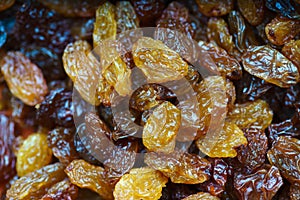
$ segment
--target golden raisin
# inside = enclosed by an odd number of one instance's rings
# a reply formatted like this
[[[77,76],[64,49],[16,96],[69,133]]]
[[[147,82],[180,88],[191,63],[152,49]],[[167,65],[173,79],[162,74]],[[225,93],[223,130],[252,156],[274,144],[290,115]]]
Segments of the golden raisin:
[[[164,176],[161,172],[155,170],[148,167],[144,167],[142,168],[136,168],[132,169],[129,173],[122,176],[122,177],[116,185],[113,195],[116,200],[133,199],[153,200],[157,200],[161,197],[162,193],[162,189],[168,181],[168,178]]]
[[[197,147],[204,153],[210,157],[233,157],[237,156],[237,152],[235,149],[236,147],[247,144],[247,140],[244,135],[243,131],[235,124],[231,122],[226,121],[224,125],[223,129],[217,131],[219,131],[206,136],[205,138],[198,139],[196,142]]]
[[[155,108],[152,114],[148,119],[144,127],[143,134],[143,144],[151,151],[164,152],[168,153],[173,151],[175,147],[175,142],[177,133],[179,129],[181,120],[181,113],[179,109],[168,101],[167,101]]]
[[[300,68],[300,40],[295,40],[297,41],[292,40],[284,45],[282,49],[282,54],[284,55],[296,65],[298,69],[299,72]]]
[[[234,4],[233,0],[196,0],[197,3],[199,8],[200,12],[207,16],[222,16],[228,14],[233,8]]]
[[[48,147],[47,142],[47,134],[43,133],[38,132],[40,133],[35,133],[31,135],[27,138],[24,141],[17,154],[17,162],[16,166],[17,172],[20,177],[39,169],[47,165],[51,162],[52,158],[52,152],[51,148]]]
[[[205,192],[199,192],[199,193],[191,195],[181,200],[221,200],[218,197],[214,196],[209,193]]]

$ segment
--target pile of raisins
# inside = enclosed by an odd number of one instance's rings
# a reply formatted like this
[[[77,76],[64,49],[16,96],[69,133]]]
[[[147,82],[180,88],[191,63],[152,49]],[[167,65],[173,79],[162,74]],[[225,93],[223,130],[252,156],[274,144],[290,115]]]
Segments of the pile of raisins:
[[[121,1],[89,0],[64,1],[50,0],[0,0],[0,200],[83,200],[87,199],[186,200],[206,199],[211,200],[300,200],[300,0],[143,0]],[[144,27],[154,27],[154,38],[143,36],[139,30]]]

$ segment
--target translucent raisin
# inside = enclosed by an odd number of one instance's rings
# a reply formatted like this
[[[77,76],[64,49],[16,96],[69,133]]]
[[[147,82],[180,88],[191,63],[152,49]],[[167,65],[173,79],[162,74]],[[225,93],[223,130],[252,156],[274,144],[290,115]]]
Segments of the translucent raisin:
[[[102,40],[109,39],[107,38],[115,39],[117,31],[117,23],[115,17],[115,9],[116,9],[114,5],[107,1],[99,7],[98,8],[96,12],[96,20],[94,25],[93,38],[93,42],[94,48],[100,46]]]
[[[31,135],[27,138],[24,141],[17,154],[17,160],[16,167],[18,175],[21,177],[32,172],[41,168],[47,165],[51,162],[52,158],[52,150],[48,147],[47,142],[47,135],[41,132],[40,133],[36,133]]]
[[[116,200],[127,199],[136,199],[153,200],[157,200],[161,197],[162,193],[162,188],[164,187],[168,180],[161,172],[152,169],[148,167],[138,168],[133,169],[127,174],[122,177],[116,185],[113,195]]]
[[[298,68],[299,71],[300,67],[300,40],[295,40],[297,41],[292,40],[284,45],[282,49],[282,54],[284,55],[295,64]]]
[[[283,184],[283,180],[278,169],[274,166],[273,166],[269,168],[263,168],[258,170],[254,173],[248,175],[240,173],[235,174],[234,183],[234,187],[236,191],[237,191],[239,195],[239,199],[245,200],[246,199],[264,199],[271,200],[272,198]]]
[[[253,102],[249,102],[242,104],[235,104],[234,108],[228,113],[228,120],[238,125],[241,129],[245,128],[249,128],[251,126],[255,126],[255,127],[263,130],[269,126],[271,124],[273,116],[273,112],[272,111],[269,107],[268,103],[263,100],[257,100]]]
[[[289,60],[278,51],[268,46],[257,46],[253,47],[250,47],[242,57],[244,69],[251,74],[260,78],[268,82],[284,88],[289,87],[297,83],[299,79],[299,72],[296,66]]]
[[[137,15],[140,20],[141,26],[147,26],[145,27],[153,26],[155,23],[155,19],[157,19],[162,13],[165,7],[164,1],[162,0],[151,0],[147,1],[141,0],[134,0],[136,1],[131,1]]]
[[[195,184],[204,182],[209,179],[211,166],[210,162],[203,158],[195,154],[181,153],[183,152],[175,151],[170,154],[152,152],[145,154],[145,163],[149,166],[161,172],[166,176],[170,178],[173,183]]]
[[[217,68],[217,72],[215,73],[220,73],[221,75],[226,77],[232,80],[235,80],[241,78],[242,74],[242,69],[239,63],[236,59],[232,57],[223,49],[210,43],[205,43],[201,41],[197,42],[201,48],[206,52],[209,54],[212,59],[216,64]],[[210,64],[209,66],[208,64],[207,69],[211,68]],[[215,69],[211,69],[212,71]]]
[[[175,142],[177,133],[180,126],[181,117],[181,113],[179,109],[169,102],[165,102],[155,108],[152,114],[148,119],[144,127],[143,132],[143,143],[150,151],[154,151],[163,152],[169,153],[173,151],[175,147]]]
[[[139,24],[140,22],[138,17],[137,16],[133,7],[129,1],[118,1],[116,5],[116,11],[117,29],[117,33],[121,33],[128,30],[133,29],[139,28]]]
[[[298,182],[299,184],[300,178],[300,171],[298,163],[299,162],[300,150],[300,140],[294,138],[283,136],[281,136],[272,145],[272,147],[268,152],[267,154],[269,162],[277,167],[282,175],[284,177],[291,182]]]
[[[254,128],[249,127],[251,128],[244,130],[244,134],[247,139],[248,143],[246,146],[240,146],[237,150],[238,154],[237,156],[238,160],[242,163],[243,166],[249,169],[255,169],[259,167],[265,162],[267,149],[268,149],[268,139],[264,131]]]
[[[203,192],[199,192],[199,193],[191,195],[181,200],[199,200],[197,199],[206,200],[219,200],[219,198],[210,194],[210,193]]]
[[[58,158],[61,163],[66,164],[70,163],[70,162],[78,157],[77,153],[74,146],[74,131],[71,129],[63,128],[59,127],[61,128],[57,128],[50,131],[47,137],[48,146],[52,149],[53,155],[57,158]]]
[[[281,45],[285,44],[291,40],[297,35],[300,33],[300,21],[298,20],[294,20],[282,17],[278,16],[280,17],[275,17],[271,22],[266,25],[265,29],[266,35],[269,41],[274,44],[277,45]]]
[[[19,200],[32,199],[40,199],[52,186],[53,185],[63,180],[66,176],[64,172],[64,168],[62,164],[58,163],[48,165],[29,174],[18,179],[11,187],[7,192],[7,199],[10,200],[21,199]]]
[[[260,24],[263,20],[264,16],[264,2],[259,0],[239,0],[237,1],[239,9],[240,10],[242,14],[246,19],[252,26],[256,26]]]
[[[220,0],[222,1],[214,0],[211,1],[207,0],[196,0],[197,3],[199,7],[200,12],[207,16],[214,16],[214,17],[218,16],[222,16],[227,14],[233,9],[233,5],[235,3],[231,0]]]
[[[62,88],[57,88],[59,89],[53,90],[51,91],[49,95],[47,95],[43,102],[41,102],[37,111],[37,118],[40,124],[46,127],[53,128],[54,126],[71,127],[74,125],[73,117],[73,113],[74,109],[72,101],[72,92],[66,89]]]
[[[186,62],[182,60],[180,56],[175,52],[167,47],[162,42],[158,40],[154,40],[148,37],[144,37],[140,39],[134,44],[133,49],[133,56],[136,66],[140,68],[146,76],[151,82],[155,82],[159,83],[168,81],[177,80],[188,73],[188,66]]]
[[[40,200],[54,200],[58,199],[63,200],[76,200],[78,195],[78,190],[77,186],[73,185],[68,179],[65,179],[53,185],[47,192]]]
[[[13,95],[21,99],[25,103],[31,106],[33,106],[43,101],[44,97],[48,93],[48,89],[43,75],[41,71],[35,64],[31,63],[29,59],[19,52],[8,52],[6,56],[2,59],[1,66],[1,70],[8,85]]]
[[[224,125],[223,129],[219,130],[215,133],[202,139],[201,138],[196,141],[197,146],[202,152],[211,157],[233,157],[237,156],[237,152],[235,149],[236,147],[247,144],[247,140],[244,135],[241,129],[235,124],[231,122],[225,122]]]
[[[106,183],[103,176],[104,169],[101,167],[92,165],[83,160],[74,160],[66,167],[65,172],[69,178],[72,184],[73,184],[81,188],[87,188],[95,192],[96,192],[102,197],[106,199],[113,199],[112,196],[112,186]]]

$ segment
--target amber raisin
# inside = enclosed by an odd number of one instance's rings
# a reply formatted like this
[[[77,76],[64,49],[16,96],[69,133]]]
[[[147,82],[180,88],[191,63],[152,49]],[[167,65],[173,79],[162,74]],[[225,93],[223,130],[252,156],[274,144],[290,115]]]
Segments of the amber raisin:
[[[65,172],[69,178],[72,184],[76,185],[81,188],[87,188],[92,190],[97,193],[102,197],[106,199],[112,199],[112,186],[106,183],[103,176],[104,169],[101,167],[92,165],[83,160],[74,160],[66,167]]]
[[[67,179],[64,180],[59,182],[53,185],[47,192],[40,200],[54,200],[58,199],[63,200],[76,200],[78,195],[78,188],[74,185]]]
[[[162,193],[162,188],[164,187],[168,180],[161,172],[155,170],[148,167],[142,168],[136,168],[132,169],[129,173],[123,176],[116,185],[113,195],[116,200],[127,199],[136,199],[153,200],[157,200],[161,197]]]
[[[200,12],[207,16],[222,16],[228,14],[233,8],[233,4],[234,4],[233,0],[220,0],[222,1],[214,0],[196,0],[197,3],[199,7]]]
[[[21,199],[19,200],[32,199],[40,199],[52,185],[58,182],[63,180],[66,176],[64,172],[64,166],[59,163],[54,163],[56,164],[48,165],[46,166],[18,179],[11,187],[7,192],[7,199],[10,200]]]
[[[15,0],[3,0],[5,1],[1,1],[0,6],[0,11],[3,11],[7,9],[12,6],[15,2]]]
[[[263,20],[264,16],[264,2],[259,0],[239,0],[237,1],[239,8],[239,9],[248,22],[252,25],[255,26],[259,25]]]
[[[41,133],[36,133],[31,135],[27,138],[24,141],[17,154],[17,162],[16,166],[17,172],[20,177],[39,169],[47,165],[51,162],[52,158],[52,150],[48,147],[47,142],[47,136],[45,133],[39,132]]]
[[[198,199],[205,200],[219,200],[219,198],[210,194],[210,193],[203,192],[199,192],[199,193],[191,195],[181,200],[200,200]]]
[[[19,52],[8,52],[6,56],[2,59],[1,66],[1,70],[8,85],[13,95],[21,99],[25,103],[31,106],[35,105],[42,102],[45,96],[49,92],[43,75],[40,69],[36,65],[32,63],[29,59]]]
[[[251,74],[260,78],[268,82],[284,88],[289,87],[297,83],[299,79],[299,72],[296,66],[289,60],[278,51],[268,46],[253,46],[255,47],[250,47],[242,57],[244,69]]]
[[[298,68],[299,71],[300,67],[300,40],[295,40],[297,41],[292,40],[284,45],[282,49],[282,54],[284,55],[294,63]]]
[[[196,154],[191,154],[175,151],[170,154],[150,152],[145,155],[145,163],[149,166],[157,170],[162,172],[165,176],[169,177],[173,183],[195,184],[204,182],[209,179],[211,166],[210,162]]]

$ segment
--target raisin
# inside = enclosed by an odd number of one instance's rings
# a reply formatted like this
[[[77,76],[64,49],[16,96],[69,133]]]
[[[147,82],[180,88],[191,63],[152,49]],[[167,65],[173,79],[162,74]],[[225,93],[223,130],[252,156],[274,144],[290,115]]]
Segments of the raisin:
[[[93,37],[93,42],[94,48],[99,46],[101,45],[101,41],[109,38],[114,39],[115,39],[117,31],[117,25],[115,13],[115,6],[109,2],[106,2],[99,7],[98,8],[96,12],[96,18],[94,26]]]
[[[150,151],[154,151],[163,152],[169,153],[173,151],[175,147],[175,142],[177,133],[180,126],[181,117],[181,113],[179,109],[169,102],[165,102],[155,108],[152,114],[148,119],[144,127],[143,132],[143,143]]]
[[[241,78],[242,74],[242,69],[239,63],[236,59],[232,57],[223,49],[210,43],[205,43],[199,40],[198,44],[205,52],[209,54],[209,55],[216,64],[217,68],[216,74],[220,73],[221,75],[226,77],[232,80],[236,80]],[[212,67],[208,64],[207,67],[209,69]],[[212,71],[215,69],[211,69]]]
[[[27,138],[24,141],[17,154],[17,161],[16,166],[17,172],[20,177],[35,171],[47,165],[51,162],[52,158],[52,150],[48,147],[47,142],[47,135],[41,132],[40,133],[36,133],[31,135]]]
[[[155,22],[155,18],[156,20],[162,13],[165,7],[164,1],[162,0],[151,0],[147,1],[143,0],[134,0],[136,1],[131,1],[137,15],[140,20],[140,25],[143,26],[147,27],[154,26]]]
[[[116,200],[125,199],[136,199],[153,200],[157,200],[161,197],[162,193],[162,188],[164,187],[168,180],[161,172],[152,169],[148,167],[142,168],[137,168],[130,170],[129,174],[124,175],[119,181],[116,185],[113,195]]]
[[[72,101],[72,92],[68,90],[63,88],[58,88],[60,89],[52,90],[50,93],[40,105],[37,111],[37,118],[40,124],[46,127],[53,128],[54,126],[71,127],[72,127],[74,123],[73,118],[73,113],[74,109]]]
[[[230,55],[234,56],[236,59],[240,59],[240,55],[233,41],[233,38],[229,31],[228,25],[224,19],[220,18],[210,18],[207,25],[207,34],[209,41],[216,44],[227,51]]]
[[[196,0],[197,3],[199,7],[200,12],[207,16],[212,17],[222,16],[227,14],[233,9],[234,3],[232,0],[220,0],[222,1],[214,0],[211,1],[207,0]]]
[[[188,73],[188,66],[186,62],[182,60],[180,56],[175,52],[167,47],[162,42],[158,40],[154,40],[148,37],[142,37],[138,42],[134,44],[133,49],[133,56],[136,66],[140,68],[146,76],[149,81],[153,82],[160,83],[168,81],[177,80]]]
[[[136,154],[134,151],[130,151],[126,150],[114,145],[107,137],[111,135],[110,131],[106,125],[96,114],[92,113],[89,113],[85,116],[87,132],[86,137],[87,144],[92,148],[94,154],[98,160],[102,161],[103,165],[112,168],[116,171],[123,174],[130,170],[133,166],[135,161]]]
[[[196,191],[195,189],[190,186],[192,185],[184,184],[176,184],[169,181],[166,185],[166,187],[164,187],[162,191],[162,195],[160,199],[161,200],[181,200],[186,197],[195,193]]]
[[[297,35],[300,33],[300,21],[298,20],[294,20],[290,19],[279,16],[274,18],[271,22],[266,25],[265,29],[266,35],[269,41],[274,44],[277,45],[283,45],[290,41]]]
[[[300,185],[296,183],[296,184],[291,185],[289,193],[290,193],[290,199],[292,200],[296,200],[300,198]]]
[[[290,60],[297,66],[298,70],[300,69],[300,40],[295,40],[297,41],[292,40],[284,45],[282,49],[282,54],[284,55]]]
[[[94,14],[97,8],[103,1],[104,0],[81,0],[74,2],[72,0],[60,1],[45,0],[45,1],[40,0],[40,2],[46,6],[50,9],[54,10],[60,14],[67,17],[90,17],[94,16]]]
[[[268,159],[271,164],[277,166],[280,171],[283,177],[284,177],[291,182],[300,182],[300,170],[298,165],[300,148],[300,140],[293,138],[285,136],[280,136],[277,141],[276,141],[272,144],[272,148],[267,152]]]
[[[9,200],[20,199],[39,199],[45,194],[47,190],[51,188],[51,186],[63,180],[66,176],[64,172],[64,167],[60,163],[56,163],[54,164],[48,165],[29,174],[20,178],[14,183],[13,183],[11,187],[7,192],[7,199]]]
[[[92,165],[83,160],[74,160],[66,167],[65,172],[69,178],[72,184],[73,184],[81,188],[87,188],[95,192],[96,192],[102,197],[106,199],[112,199],[112,186],[106,183],[103,176],[104,169],[101,167]]]
[[[279,171],[275,166],[273,166],[269,168],[263,168],[256,171],[255,173],[247,175],[246,174],[238,173],[235,174],[235,178],[234,187],[236,191],[237,191],[239,195],[239,199],[245,200],[246,199],[264,199],[271,200],[278,190],[283,184],[283,181]]]
[[[78,188],[74,185],[67,179],[65,179],[53,185],[41,199],[42,200],[54,200],[58,199],[63,200],[76,200],[78,195]]]
[[[6,56],[2,59],[1,66],[1,70],[12,94],[17,97],[21,99],[25,104],[32,106],[42,102],[45,96],[49,92],[43,75],[40,69],[36,65],[32,63],[29,59],[19,52],[8,52]]]
[[[27,128],[31,128],[35,127],[37,123],[36,120],[36,109],[33,107],[26,105],[20,100],[16,98],[12,97],[11,99],[12,115],[13,120],[22,128],[26,129]]]
[[[195,184],[204,182],[209,179],[211,166],[210,162],[203,158],[195,154],[190,154],[177,151],[172,152],[174,153],[169,154],[152,152],[145,154],[145,163],[149,166],[157,170],[162,172],[165,176],[169,177],[173,183]]]
[[[184,34],[188,37],[190,38],[194,37],[194,31],[190,23],[191,22],[185,21],[180,21],[176,19],[170,19],[166,18],[168,19],[160,19],[157,23],[157,27],[160,28],[165,28],[162,30],[167,32],[166,35],[168,35],[168,31],[169,30],[165,30],[165,29],[169,29],[178,31]]]
[[[249,128],[251,126],[255,126],[255,127],[263,130],[268,127],[271,123],[272,121],[273,113],[266,101],[261,100],[257,100],[253,102],[249,102],[242,104],[236,104],[234,108],[228,113],[228,120],[238,125],[241,129],[245,128]]]
[[[189,10],[182,4],[178,2],[174,1],[172,1],[162,13],[160,17],[160,19],[173,19],[178,20],[182,22],[188,21],[189,14]]]
[[[210,194],[210,193],[203,192],[199,192],[199,193],[191,195],[181,200],[199,200],[197,199],[206,200],[219,200],[219,198]]]
[[[237,152],[235,149],[236,147],[247,144],[247,140],[244,135],[242,131],[237,125],[232,122],[225,122],[224,125],[223,129],[219,130],[213,134],[211,135],[206,136],[205,138],[201,138],[196,141],[197,146],[202,152],[211,157],[233,157],[237,156]]]
[[[13,121],[11,121],[11,119],[6,116],[2,114],[0,114],[0,149],[1,153],[0,160],[0,184],[5,183],[16,174],[15,166],[16,162],[16,158],[13,152],[12,146],[15,139],[15,125]]]
[[[4,11],[5,10],[12,6],[15,2],[15,0],[3,0],[5,1],[1,1],[0,6],[0,11]]]
[[[289,87],[297,83],[299,79],[299,72],[296,66],[289,60],[278,51],[268,46],[256,46],[254,47],[250,47],[242,57],[244,69],[251,74],[268,82],[284,88]]]
[[[139,24],[140,22],[138,17],[137,16],[133,7],[129,1],[121,1],[116,3],[116,11],[117,29],[117,33],[121,33],[128,30],[133,29],[139,28]]]
[[[99,165],[101,164],[91,153],[92,149],[91,149],[90,145],[88,145],[86,137],[83,137],[86,133],[87,135],[85,123],[81,123],[77,128],[77,130],[74,136],[74,146],[76,151],[79,155],[81,158],[90,163],[95,165]]]
[[[268,139],[266,135],[263,131],[256,128],[251,127],[245,130],[244,129],[244,134],[247,139],[248,143],[246,146],[241,146],[237,149],[237,153],[238,153],[237,157],[241,164],[246,168],[251,169],[255,169],[259,167],[265,162],[267,149],[268,149]]]
[[[263,21],[264,17],[264,2],[259,0],[239,0],[237,1],[239,9],[245,18],[252,26],[256,26],[260,24]]]
[[[266,0],[266,7],[269,9],[282,15],[292,19],[295,18],[299,19],[299,17],[300,17],[292,3],[291,0]]]
[[[61,128],[57,128],[50,131],[47,137],[48,146],[52,149],[53,154],[61,163],[66,164],[70,163],[70,162],[78,157],[77,153],[74,146],[74,131],[70,129],[59,127]]]

